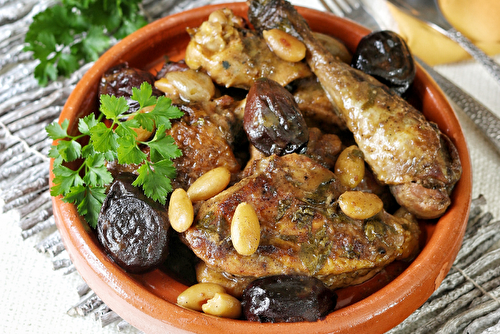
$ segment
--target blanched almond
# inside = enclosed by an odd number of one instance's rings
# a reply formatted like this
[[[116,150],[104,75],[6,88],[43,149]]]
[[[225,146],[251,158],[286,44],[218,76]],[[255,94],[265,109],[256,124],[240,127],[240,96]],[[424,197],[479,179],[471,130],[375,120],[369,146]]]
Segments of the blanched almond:
[[[340,196],[338,200],[339,205],[342,211],[348,216],[354,219],[366,219],[371,217],[375,215],[383,209],[383,202],[377,195],[360,191],[347,191]]]
[[[257,214],[251,205],[245,202],[238,205],[234,213],[231,224],[231,237],[233,245],[237,252],[242,255],[252,255],[258,248],[260,241],[260,223]]]
[[[213,298],[209,299],[206,303],[202,305],[203,312],[208,314],[225,318],[238,319],[241,315],[241,304],[239,300],[232,296],[226,293],[216,293]]]
[[[306,48],[304,44],[296,38],[289,34],[281,30],[277,29],[272,29],[263,31],[263,36],[266,42],[269,47],[277,56],[286,61],[293,62],[298,62],[305,58],[306,52]]]
[[[362,152],[356,145],[352,145],[342,151],[337,160],[335,164],[335,173],[338,177],[341,183],[345,186],[352,188],[356,187],[360,183],[364,177],[365,171],[365,166],[364,157]]]
[[[188,288],[180,294],[177,298],[177,304],[184,307],[194,310],[198,311],[202,311],[202,305],[206,303],[210,299],[214,297],[218,293],[225,293],[225,289],[221,286],[217,284],[213,283],[200,283],[192,286]]]
[[[231,178],[231,174],[229,170],[225,167],[217,167],[205,173],[192,183],[187,192],[188,195],[192,202],[194,202],[202,200],[206,200],[216,195],[225,189],[229,183]]]
[[[171,225],[174,230],[180,233],[184,232],[190,227],[193,222],[194,218],[194,211],[192,203],[185,190],[181,188],[176,188],[173,192],[170,199],[168,209],[168,217]]]

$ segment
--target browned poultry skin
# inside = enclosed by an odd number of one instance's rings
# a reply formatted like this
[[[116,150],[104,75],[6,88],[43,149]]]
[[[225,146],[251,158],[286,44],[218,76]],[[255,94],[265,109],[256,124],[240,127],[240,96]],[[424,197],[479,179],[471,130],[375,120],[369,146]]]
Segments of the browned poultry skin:
[[[249,89],[255,80],[261,77],[266,77],[278,82],[283,86],[299,78],[310,76],[312,72],[304,62],[290,62],[282,60],[269,49],[264,41],[255,31],[247,29],[243,26],[242,19],[237,17],[228,9],[222,9],[211,14],[209,20],[205,21],[199,28],[190,29],[191,40],[186,49],[185,61],[190,68],[204,70],[218,84],[222,86]]]
[[[220,285],[224,287],[227,293],[233,296],[240,298],[242,296],[244,289],[256,278],[252,277],[244,277],[232,275],[226,272],[222,272],[217,270],[212,267],[207,266],[204,262],[200,261],[196,266],[196,278],[199,283],[215,283]]]
[[[172,182],[174,188],[182,187],[186,190],[196,179],[205,173],[217,167],[226,167],[230,172],[235,173],[241,168],[230,146],[215,123],[207,117],[200,116],[199,110],[185,121],[178,122],[174,123],[171,130],[166,132],[173,137],[179,149],[183,152],[182,156],[174,160],[174,165],[177,171],[177,176]]]
[[[333,170],[335,163],[342,148],[342,143],[338,136],[334,134],[323,133],[320,129],[312,127],[314,128],[309,128],[309,138],[306,150],[303,154],[319,163],[325,168]],[[260,151],[252,145],[250,145],[249,152],[249,158],[243,171],[242,170],[243,175],[248,175],[246,170],[253,167],[254,162],[268,156]]]
[[[334,134],[324,133],[318,128],[309,128],[309,140],[307,146],[306,152],[304,154],[309,157],[323,165],[326,168],[333,170],[334,166],[339,154],[342,149],[342,145],[341,141],[338,136]]]
[[[242,180],[218,195],[202,204],[197,213],[193,226],[182,235],[183,240],[207,265],[217,271],[244,277],[258,277],[280,274],[303,274],[318,277],[331,287],[338,287],[360,282],[370,277],[395,259],[411,256],[417,251],[418,225],[414,222],[392,216],[383,211],[368,220],[355,220],[343,215],[335,201],[345,190],[333,173],[305,155],[290,154],[282,157],[272,156],[255,161],[252,167],[246,169]],[[245,256],[238,254],[232,245],[230,235],[231,220],[237,205],[242,202],[250,203],[257,213],[261,226],[261,239],[258,249],[253,255]]]
[[[354,134],[355,139],[365,158],[379,181],[390,186],[392,191],[398,202],[420,218],[435,218],[442,215],[450,203],[449,194],[461,174],[461,167],[455,147],[437,127],[427,121],[421,113],[374,78],[339,61],[328,52],[316,41],[304,19],[298,14],[291,4],[283,0],[255,0],[250,2],[249,16],[252,24],[258,29],[282,28],[303,41],[308,51],[307,62],[316,75],[350,131]]]
[[[330,101],[327,95],[315,76],[310,78],[299,79],[293,83],[295,87],[293,94],[294,99],[303,115],[309,127],[318,127],[322,130],[328,133],[337,133],[340,131],[347,129],[345,122],[338,116],[335,110],[335,106]]]

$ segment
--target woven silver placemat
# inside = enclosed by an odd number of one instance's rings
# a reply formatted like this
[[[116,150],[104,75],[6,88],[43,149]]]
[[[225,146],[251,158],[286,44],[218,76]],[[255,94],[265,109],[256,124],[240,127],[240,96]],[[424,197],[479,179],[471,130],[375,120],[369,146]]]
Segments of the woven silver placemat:
[[[49,235],[36,245],[36,250],[52,258],[53,268],[67,274],[74,273],[75,269],[69,258],[64,256],[65,250],[55,224],[48,186],[48,176],[49,160],[47,156],[51,143],[44,130],[46,125],[56,120],[67,98],[80,78],[92,64],[86,64],[70,78],[56,81],[43,88],[38,86],[32,74],[37,63],[33,60],[30,53],[22,52],[24,36],[34,15],[57,2],[53,0],[0,0],[0,198],[3,202],[2,212],[15,212],[19,218],[22,238],[26,239],[43,232]],[[392,334],[415,333],[500,333],[500,265],[500,249],[490,249],[500,238],[500,221],[494,221],[492,214],[481,212],[486,200],[481,197],[473,201],[469,223],[462,247],[451,270],[439,288],[426,303],[401,324],[388,332]],[[69,315],[87,317],[100,321],[103,326],[114,324],[119,330],[130,326],[99,299],[85,283],[76,288],[81,299],[67,306]],[[144,0],[142,4],[146,16],[151,20],[209,3],[207,0],[186,1],[158,0]]]

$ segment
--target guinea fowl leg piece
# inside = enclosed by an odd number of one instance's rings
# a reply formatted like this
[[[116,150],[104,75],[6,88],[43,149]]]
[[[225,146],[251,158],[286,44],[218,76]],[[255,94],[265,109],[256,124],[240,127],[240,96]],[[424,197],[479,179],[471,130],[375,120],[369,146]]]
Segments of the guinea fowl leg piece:
[[[353,134],[359,147],[364,153],[365,159],[380,182],[389,185],[398,203],[420,218],[430,219],[440,217],[450,204],[449,194],[461,175],[461,166],[456,149],[449,139],[433,124],[427,121],[421,113],[374,78],[334,58],[315,38],[305,20],[299,15],[291,4],[283,0],[254,0],[249,2],[249,19],[258,31],[279,28],[302,40],[308,49],[307,62],[318,78],[332,103],[337,106],[337,111]]]

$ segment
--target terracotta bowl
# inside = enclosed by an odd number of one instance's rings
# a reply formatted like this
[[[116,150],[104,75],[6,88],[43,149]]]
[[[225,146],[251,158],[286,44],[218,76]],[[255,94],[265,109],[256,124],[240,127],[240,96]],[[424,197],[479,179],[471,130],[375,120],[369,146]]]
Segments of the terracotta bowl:
[[[466,143],[461,128],[454,112],[441,91],[422,69],[418,68],[416,79],[412,89],[413,103],[432,121],[438,124],[441,130],[448,135],[458,148],[463,167],[463,175],[453,191],[452,204],[444,216],[437,221],[422,223],[424,234],[421,253],[405,270],[393,271],[398,274],[395,278],[386,273],[386,283],[365,287],[354,287],[343,292],[343,306],[327,316],[323,321],[276,324],[262,324],[239,320],[222,319],[178,307],[175,303],[177,297],[186,287],[159,270],[143,275],[131,275],[124,272],[108,258],[87,225],[78,214],[74,206],[63,202],[58,198],[53,199],[56,222],[69,255],[81,275],[100,298],[112,309],[132,325],[147,333],[282,333],[382,333],[397,325],[426,301],[447,274],[460,247],[467,221],[471,198],[471,167]],[[165,55],[174,60],[182,59],[189,37],[185,28],[198,26],[216,9],[227,6],[237,14],[246,17],[247,6],[244,2],[199,8],[161,19],[130,35],[103,55],[80,81],[66,103],[60,119],[69,119],[71,128],[76,129],[76,119],[96,110],[98,84],[102,74],[116,64],[126,61],[133,67],[154,71],[160,67]],[[298,7],[299,12],[307,19],[313,30],[339,37],[352,51],[368,30],[354,23],[324,12]],[[385,281],[382,276],[377,282]]]

